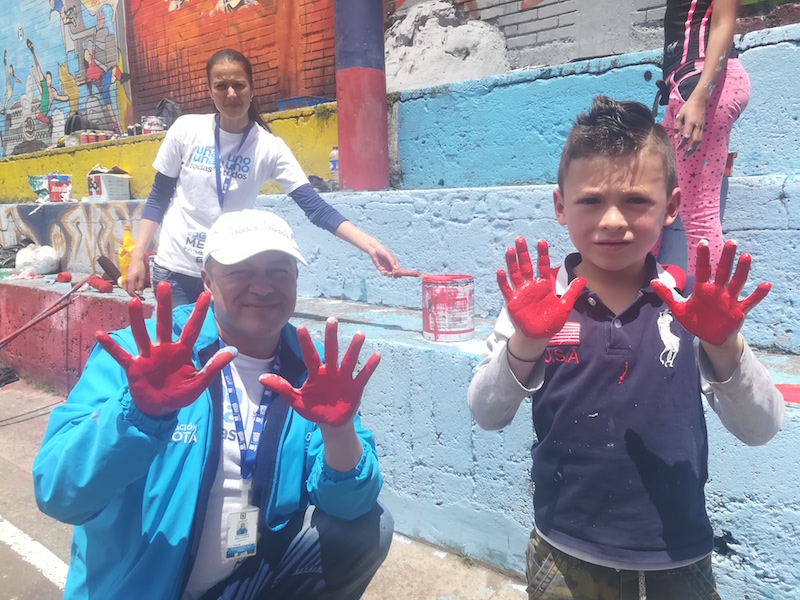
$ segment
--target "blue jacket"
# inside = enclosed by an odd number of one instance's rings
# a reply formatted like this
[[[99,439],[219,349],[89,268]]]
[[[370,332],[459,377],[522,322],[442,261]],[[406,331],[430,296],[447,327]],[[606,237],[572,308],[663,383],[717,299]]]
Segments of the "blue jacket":
[[[190,574],[200,537],[208,496],[216,474],[221,446],[223,389],[220,376],[193,404],[164,419],[153,419],[140,412],[131,399],[124,370],[97,344],[79,381],[64,404],[53,409],[42,444],[33,466],[35,496],[41,511],[56,519],[74,525],[70,567],[64,598],[167,599],[180,597]],[[327,513],[348,521],[367,513],[375,503],[382,484],[373,436],[354,419],[364,450],[358,465],[348,473],[335,472],[324,463],[322,437],[317,425],[304,419],[279,398],[271,402],[256,461],[252,499],[261,505],[262,528],[281,530],[292,516],[312,503]],[[307,377],[294,326],[286,324],[281,333],[281,375],[298,388]],[[210,309],[193,350],[193,361],[198,369],[218,348],[218,331]],[[173,334],[177,339],[193,307],[189,305],[175,308]],[[111,334],[117,343],[134,355],[138,353],[130,329]],[[146,323],[154,340],[155,322]]]

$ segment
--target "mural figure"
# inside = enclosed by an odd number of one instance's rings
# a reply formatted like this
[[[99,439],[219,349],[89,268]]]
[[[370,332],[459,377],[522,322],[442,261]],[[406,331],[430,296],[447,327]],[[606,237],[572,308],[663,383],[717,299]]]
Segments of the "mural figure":
[[[52,86],[52,73],[49,71],[43,74],[37,58],[34,51],[34,47],[31,40],[27,39],[26,44],[32,55],[35,65],[31,67],[31,73],[40,93],[40,104],[36,112],[36,119],[48,126],[48,133],[51,134],[53,127],[51,118],[47,116],[51,105],[51,92],[53,100],[68,101],[69,97],[61,94]]]
[[[220,0],[217,8],[229,12],[234,10],[240,7],[249,6],[256,4],[255,0]]]
[[[74,78],[70,73],[66,64],[62,64],[58,63],[58,78],[63,91],[69,99],[70,110],[70,114],[73,114],[78,111],[79,93],[79,88]]]
[[[86,76],[86,84],[90,93],[93,85],[100,96],[100,102],[107,112],[116,133],[121,133],[114,109],[114,104],[111,97],[112,85],[117,82],[124,83],[130,79],[130,74],[124,73],[117,65],[110,67],[98,62],[96,55],[96,44],[88,40],[84,53],[84,61]]]
[[[22,83],[20,79],[15,74],[13,65],[7,63],[7,50],[4,50],[3,61],[6,79],[6,98],[2,110],[0,110],[0,115],[5,115],[8,104],[13,94],[15,83]]]
[[[51,13],[54,12],[58,13],[64,25],[73,25],[76,23],[74,13],[74,6],[65,7],[63,0],[49,0],[49,2]]]

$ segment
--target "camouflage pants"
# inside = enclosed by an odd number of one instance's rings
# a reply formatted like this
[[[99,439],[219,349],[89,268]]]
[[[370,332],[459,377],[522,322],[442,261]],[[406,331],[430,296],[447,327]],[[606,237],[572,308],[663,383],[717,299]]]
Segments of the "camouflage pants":
[[[635,571],[621,571],[588,563],[572,557],[554,548],[539,536],[534,529],[531,535],[527,553],[526,573],[528,584],[527,589],[529,600],[639,600],[644,597],[640,592],[639,574]],[[710,555],[696,563],[678,569],[645,572],[644,577],[647,600],[720,600],[713,578]]]

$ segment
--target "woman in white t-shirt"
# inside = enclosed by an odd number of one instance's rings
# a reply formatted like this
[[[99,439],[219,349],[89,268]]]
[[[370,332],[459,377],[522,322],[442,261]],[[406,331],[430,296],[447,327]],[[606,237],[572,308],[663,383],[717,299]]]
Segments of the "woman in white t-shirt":
[[[246,57],[237,51],[226,48],[214,54],[207,62],[206,70],[210,91],[217,113],[213,114],[182,116],[170,127],[153,164],[157,172],[151,192],[144,207],[136,245],[126,277],[125,288],[131,296],[143,289],[145,280],[144,256],[160,224],[161,229],[152,277],[154,284],[165,279],[172,285],[173,305],[193,303],[203,289],[200,273],[206,232],[222,212],[252,208],[262,185],[269,180],[276,180],[286,193],[301,207],[312,222],[367,253],[379,271],[386,276],[399,267],[397,260],[387,248],[351,223],[317,194],[286,144],[272,133],[261,118],[253,100],[252,66]]]

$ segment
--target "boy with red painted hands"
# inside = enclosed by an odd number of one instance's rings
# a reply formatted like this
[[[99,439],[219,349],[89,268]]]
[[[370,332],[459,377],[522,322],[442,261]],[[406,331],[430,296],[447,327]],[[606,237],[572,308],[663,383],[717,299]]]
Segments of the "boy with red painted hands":
[[[523,237],[505,254],[509,275],[498,270],[498,282],[506,304],[488,341],[489,355],[477,367],[467,395],[472,416],[484,429],[499,429],[511,422],[525,396],[532,396],[532,415],[537,440],[532,450],[535,524],[527,551],[528,597],[582,600],[644,598],[666,600],[718,598],[711,569],[712,531],[705,509],[704,486],[707,479],[707,439],[702,397],[737,438],[750,445],[765,443],[779,430],[783,415],[783,399],[739,332],[744,316],[766,296],[770,286],[763,282],[745,299],[739,300],[750,267],[750,256],[742,254],[731,277],[736,245],[728,241],[712,281],[707,244],[698,246],[698,277],[688,301],[679,296],[681,273],[658,264],[649,251],[664,226],[674,221],[680,200],[670,139],[644,105],[598,97],[589,112],[579,116],[569,135],[562,154],[554,205],[558,222],[566,226],[577,253],[568,255],[560,268],[551,269],[545,241],[538,242],[538,278],[535,274]]]
[[[376,352],[353,377],[365,335],[357,333],[338,367],[337,320],[329,319],[325,332],[324,365],[305,327],[295,328],[287,322],[295,310],[299,261],[305,263],[288,224],[272,212],[248,210],[223,214],[209,231],[204,248],[203,291],[197,303],[173,309],[168,283],[158,285],[156,322],[145,323],[139,298],[130,300],[131,330],[101,333],[79,381],[64,405],[54,409],[33,469],[37,502],[45,513],[76,526],[65,598],[296,599],[359,598],[388,552],[393,527],[391,518],[376,501],[382,482],[372,433],[361,427],[357,413],[363,390],[381,358]]]

